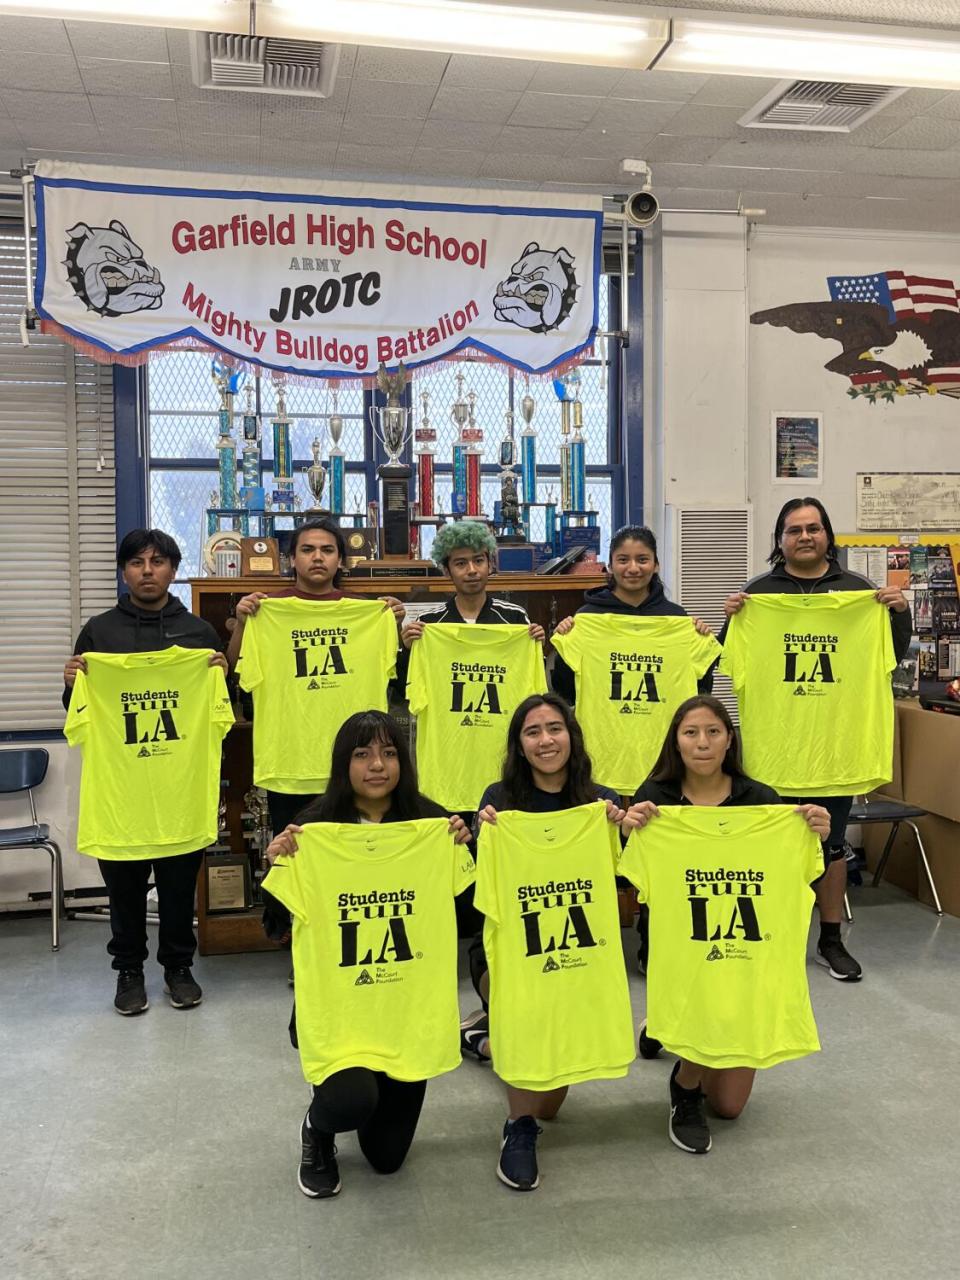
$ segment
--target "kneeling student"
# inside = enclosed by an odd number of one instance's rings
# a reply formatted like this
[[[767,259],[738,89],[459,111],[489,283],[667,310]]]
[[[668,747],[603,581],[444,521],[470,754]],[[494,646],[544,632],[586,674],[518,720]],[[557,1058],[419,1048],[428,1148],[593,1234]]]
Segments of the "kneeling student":
[[[428,1078],[452,1069],[460,1063],[457,997],[457,950],[454,897],[474,881],[474,862],[463,846],[470,838],[469,828],[421,794],[401,728],[385,713],[370,710],[347,718],[333,745],[329,787],[271,842],[266,852],[272,867],[264,882],[266,932],[277,939],[287,931],[292,913],[297,1002],[290,1037],[299,1049],[305,1077],[313,1086],[312,1102],[302,1122],[298,1186],[311,1198],[334,1197],[341,1189],[335,1134],[356,1130],[361,1151],[377,1172],[394,1173],[402,1166],[416,1131]]]
[[[693,938],[688,917],[674,936],[684,941],[670,948],[670,957],[657,956],[657,927],[666,923],[667,908],[651,901],[648,1011],[662,1001],[664,1023],[681,1038],[711,1045],[713,1066],[682,1053],[671,1074],[669,1137],[682,1150],[700,1154],[713,1145],[703,1103],[706,1099],[719,1117],[736,1119],[748,1101],[756,1074],[756,1066],[722,1065],[725,1058],[743,1058],[765,1066],[818,1049],[805,976],[805,945],[814,895],[809,886],[823,874],[822,852],[803,831],[792,831],[796,813],[820,840],[830,831],[830,813],[816,804],[805,804],[791,810],[771,788],[743,774],[738,737],[725,706],[712,696],[698,695],[679,705],[650,778],[636,791],[621,828],[626,836],[661,818],[662,805],[677,823],[693,822],[698,810],[748,806],[779,806],[782,812],[759,809],[746,821],[714,815],[702,831],[684,825],[674,846],[657,850],[659,865],[684,884],[683,894],[701,898],[691,910],[706,918],[710,903],[687,887],[683,877],[696,879],[696,841],[714,839],[705,847],[705,862],[713,869],[721,858],[729,867],[722,889],[727,895],[739,877],[755,877],[750,890],[758,890],[764,873],[731,869],[748,841],[759,841],[761,859],[770,845],[789,862],[780,908],[780,967],[761,974],[744,969],[735,947],[722,970],[701,960],[720,961],[726,955],[717,945],[705,948]],[[619,872],[637,884],[643,898],[650,892],[655,858],[642,856],[642,843],[632,838],[621,857]],[[641,1029],[640,1056],[655,1057],[662,1045],[646,1031],[646,1019]],[[747,933],[731,924],[726,933],[703,933],[705,942]],[[720,972],[730,982],[728,992],[709,985]],[[687,974],[682,972],[690,945],[699,947]],[[703,1024],[691,1026],[690,1008],[703,1011]],[[685,859],[682,871],[668,855],[682,851]],[[660,1031],[655,1017],[648,1019],[653,1036]],[[672,996],[681,987],[682,1013]],[[671,883],[669,907],[676,906],[676,891]],[[784,1021],[789,1029],[789,1042],[782,1040]],[[685,897],[678,909],[690,905]]]

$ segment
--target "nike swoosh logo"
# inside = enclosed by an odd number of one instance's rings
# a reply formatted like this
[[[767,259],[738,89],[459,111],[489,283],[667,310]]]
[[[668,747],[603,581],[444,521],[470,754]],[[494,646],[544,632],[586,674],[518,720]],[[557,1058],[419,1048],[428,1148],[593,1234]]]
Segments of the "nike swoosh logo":
[[[86,708],[87,704],[83,704],[83,706],[81,706],[76,709],[78,714],[83,712]]]

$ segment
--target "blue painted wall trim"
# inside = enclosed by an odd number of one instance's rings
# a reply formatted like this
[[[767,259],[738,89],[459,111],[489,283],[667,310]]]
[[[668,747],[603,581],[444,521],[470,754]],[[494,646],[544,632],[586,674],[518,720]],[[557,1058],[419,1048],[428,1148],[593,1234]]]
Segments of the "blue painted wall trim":
[[[625,523],[644,525],[644,411],[643,257],[641,232],[635,232],[634,271],[627,281],[629,293],[629,344],[624,352],[623,379],[619,401],[623,427],[625,491],[626,504]]]
[[[139,369],[115,365],[113,371],[116,477],[116,527],[118,543],[130,529],[146,527],[147,522],[146,465],[143,448],[144,399],[145,385]]]

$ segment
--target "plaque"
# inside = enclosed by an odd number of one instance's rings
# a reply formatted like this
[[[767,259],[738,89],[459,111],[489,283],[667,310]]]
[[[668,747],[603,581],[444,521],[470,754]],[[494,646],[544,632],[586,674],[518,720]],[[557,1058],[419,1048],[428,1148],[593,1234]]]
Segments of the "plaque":
[[[276,537],[249,537],[241,539],[242,576],[271,575],[278,575],[280,571],[279,551]]]
[[[231,855],[207,855],[205,868],[208,912],[247,910],[250,904],[249,885],[249,864],[247,858]]]
[[[372,526],[361,526],[343,530],[347,549],[346,562],[347,568],[352,568],[360,561],[375,559],[378,553],[379,541],[379,530]]]

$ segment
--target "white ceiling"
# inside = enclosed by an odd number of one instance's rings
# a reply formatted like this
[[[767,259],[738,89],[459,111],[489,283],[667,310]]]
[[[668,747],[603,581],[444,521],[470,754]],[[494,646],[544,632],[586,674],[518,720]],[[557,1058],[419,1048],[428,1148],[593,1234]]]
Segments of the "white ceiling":
[[[777,83],[766,79],[569,67],[531,61],[344,47],[335,89],[329,100],[199,90],[192,82],[187,33],[145,27],[0,17],[0,172],[40,157],[119,165],[475,186],[618,191],[629,189],[618,169],[625,155],[650,161],[661,202],[682,208],[731,208],[741,192],[746,205],[767,207],[768,223],[960,232],[960,92],[911,89],[851,135],[744,130],[736,120]],[[699,0],[698,8],[951,25],[959,0]]]

